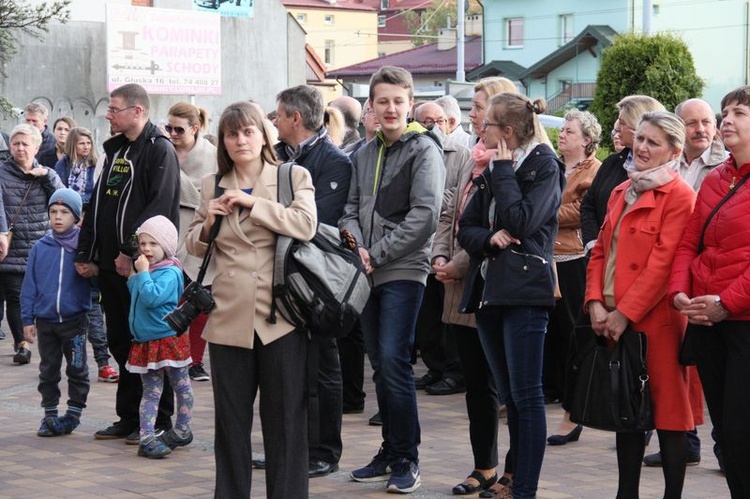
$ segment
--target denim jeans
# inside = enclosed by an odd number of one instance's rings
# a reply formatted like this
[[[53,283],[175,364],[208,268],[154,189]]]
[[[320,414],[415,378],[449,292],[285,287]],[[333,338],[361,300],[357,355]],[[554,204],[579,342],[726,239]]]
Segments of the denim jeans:
[[[372,366],[378,404],[383,422],[382,431],[383,447],[390,462],[394,463],[403,457],[418,464],[418,446],[420,442],[420,428],[418,418],[416,394],[411,363],[411,352],[414,342],[416,321],[425,286],[416,281],[393,281],[374,287],[360,319],[366,351]]]
[[[476,316],[479,335],[488,363],[493,374],[500,397],[506,404],[512,459],[515,466],[512,489],[514,497],[535,497],[546,445],[546,421],[542,383],[542,369],[545,331],[548,323],[548,309],[543,307],[516,306],[512,307],[490,307],[478,310]]]
[[[91,308],[87,315],[88,319],[87,336],[93,350],[95,360],[99,369],[107,365],[110,357],[106,333],[104,326],[104,321],[100,299],[100,293],[98,289],[91,290]]]

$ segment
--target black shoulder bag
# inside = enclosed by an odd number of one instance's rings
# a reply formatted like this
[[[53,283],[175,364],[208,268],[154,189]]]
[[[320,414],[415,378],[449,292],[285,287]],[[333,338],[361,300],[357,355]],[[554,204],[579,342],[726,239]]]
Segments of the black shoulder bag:
[[[695,343],[695,330],[689,325],[686,330],[684,335],[679,354],[679,363],[685,366],[695,365],[697,361],[697,347]],[[750,176],[745,174],[739,181],[717,204],[709,214],[706,219],[702,228],[696,254],[699,255],[704,250],[704,237],[710,222],[722,206],[734,195]]]

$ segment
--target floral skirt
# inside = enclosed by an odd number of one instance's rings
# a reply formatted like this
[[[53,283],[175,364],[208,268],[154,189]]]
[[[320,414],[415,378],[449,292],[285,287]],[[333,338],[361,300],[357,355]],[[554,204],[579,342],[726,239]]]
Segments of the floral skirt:
[[[190,346],[189,335],[184,334],[179,337],[175,335],[142,343],[133,343],[131,347],[126,367],[127,370],[132,373],[146,373],[150,370],[157,370],[166,367],[182,367],[189,366],[192,362],[190,355]]]

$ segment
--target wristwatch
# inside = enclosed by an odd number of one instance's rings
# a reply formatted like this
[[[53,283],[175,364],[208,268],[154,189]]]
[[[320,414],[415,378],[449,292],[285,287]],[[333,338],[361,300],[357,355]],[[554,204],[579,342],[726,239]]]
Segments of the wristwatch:
[[[716,305],[723,310],[727,311],[726,310],[723,306],[719,295],[716,295],[714,299],[715,305]]]

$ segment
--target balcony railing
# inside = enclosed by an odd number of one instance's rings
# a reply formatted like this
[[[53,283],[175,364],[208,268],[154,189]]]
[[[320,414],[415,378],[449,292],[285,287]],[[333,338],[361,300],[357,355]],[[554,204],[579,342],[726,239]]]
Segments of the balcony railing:
[[[571,101],[579,99],[593,99],[594,91],[596,84],[595,82],[584,82],[580,83],[573,83],[547,100],[548,113],[553,113],[563,107]]]

